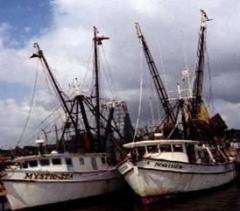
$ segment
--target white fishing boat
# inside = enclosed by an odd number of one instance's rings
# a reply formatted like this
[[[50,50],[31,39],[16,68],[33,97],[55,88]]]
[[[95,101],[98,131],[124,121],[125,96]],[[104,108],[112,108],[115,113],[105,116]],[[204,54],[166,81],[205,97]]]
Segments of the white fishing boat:
[[[11,167],[4,172],[6,174],[2,179],[10,206],[12,210],[55,203],[63,202],[111,193],[119,190],[125,188],[125,182],[124,182],[114,166],[109,164],[110,155],[105,153],[92,153],[62,154],[54,153],[45,155],[17,157],[14,161],[16,165]]]
[[[118,169],[135,193],[141,197],[145,203],[150,202],[157,197],[167,195],[209,189],[223,185],[233,180],[236,176],[235,163],[229,161],[220,148],[211,147],[200,143],[196,141],[186,140],[172,140],[164,139],[162,140],[148,140],[125,144],[124,147],[131,150],[131,153],[128,158],[119,165]]]
[[[236,176],[236,168],[235,164],[224,152],[224,131],[227,127],[219,114],[210,117],[202,97],[204,67],[206,44],[206,22],[211,20],[203,10],[201,10],[201,21],[197,54],[197,60],[195,72],[195,77],[192,89],[187,96],[182,96],[180,86],[178,83],[178,97],[173,106],[170,101],[154,61],[144,37],[141,31],[139,24],[136,25],[137,33],[142,45],[148,66],[160,101],[166,117],[156,128],[154,132],[149,132],[138,137],[138,141],[122,145],[130,151],[125,160],[119,165],[118,169],[135,193],[141,197],[145,203],[149,202],[156,197],[172,194],[183,193],[194,191],[198,191],[218,187],[234,180]]]
[[[45,141],[40,139],[36,142],[39,144],[39,154],[30,156],[17,157],[13,160],[12,164],[2,172],[2,181],[6,190],[6,196],[12,210],[45,205],[96,196],[114,192],[126,188],[127,184],[116,169],[115,165],[121,158],[121,147],[118,146],[118,140],[123,141],[124,139],[119,129],[118,125],[122,125],[115,120],[114,115],[115,110],[118,111],[118,118],[120,114],[117,108],[123,106],[126,113],[126,105],[115,101],[104,106],[100,103],[99,94],[98,67],[99,67],[97,56],[98,52],[98,47],[106,37],[99,36],[96,28],[94,27],[95,71],[96,89],[95,96],[88,96],[84,95],[78,90],[72,98],[66,98],[55,79],[40,47],[35,43],[36,52],[31,56],[39,58],[46,69],[49,77],[56,92],[67,117],[63,127],[61,137],[56,144],[56,150],[49,153],[44,153],[44,149]],[[106,108],[109,113],[106,118]],[[105,114],[102,113],[102,109],[105,109]]]

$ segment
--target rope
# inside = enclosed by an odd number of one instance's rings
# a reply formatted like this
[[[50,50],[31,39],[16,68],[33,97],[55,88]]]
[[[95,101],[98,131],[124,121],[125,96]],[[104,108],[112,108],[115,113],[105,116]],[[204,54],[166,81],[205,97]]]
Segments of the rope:
[[[146,90],[150,89],[149,90],[151,91],[148,91],[148,95],[149,101],[148,101],[150,117],[151,117],[151,125],[154,124],[155,120],[154,117],[154,113],[158,112],[157,113],[157,115],[161,115],[160,114],[159,106],[158,105],[156,109],[156,103],[154,103],[153,99],[157,99],[157,93],[153,82],[150,74],[145,74],[145,76],[143,76],[147,79],[143,82],[145,82],[145,84],[143,88]],[[143,67],[146,68],[146,65]]]
[[[102,65],[103,73],[105,73],[106,77],[106,81],[109,87],[109,89],[111,93],[113,98],[114,98],[114,94],[112,93],[114,93],[113,88],[111,81],[113,81],[112,78],[110,71],[106,71],[106,68],[105,70],[104,65]],[[102,51],[102,55],[106,64],[108,70],[109,68],[110,70],[109,65],[105,52],[105,51],[102,45],[101,47]]]
[[[37,84],[38,76],[38,64],[40,63],[37,63],[37,69],[35,75],[34,85],[33,87],[31,99],[30,103],[30,107],[25,123],[23,129],[19,138],[17,142],[17,147],[21,142],[22,140],[26,130],[28,123],[30,119],[33,107],[35,96]]]
[[[153,101],[152,96],[149,95],[149,104],[150,108],[151,120],[151,124],[149,125],[153,125],[155,123],[154,114]]]
[[[45,74],[44,73],[46,80],[47,86],[49,90],[49,91],[52,95],[52,90],[55,94],[55,95],[59,102],[62,107],[63,107],[63,104],[60,97],[59,96],[59,95],[53,84],[50,87],[50,82],[52,81],[46,68],[42,60],[40,60],[41,66],[42,64],[42,69]],[[55,83],[56,81],[57,85],[61,91],[62,91],[61,87],[56,79],[55,78]],[[64,94],[66,93],[61,93]]]
[[[87,59],[87,64],[85,73],[81,84],[80,85],[80,90],[82,90],[85,86],[87,90],[88,88],[91,96],[92,91],[93,93],[93,89],[92,86],[93,88],[94,79],[95,78],[91,77],[91,82],[89,83],[87,83],[88,81],[87,77],[91,70],[90,65],[93,63],[91,62],[93,59],[93,42],[91,48],[91,49],[88,60]],[[90,88],[89,86],[90,83]],[[86,85],[87,84],[89,85]]]
[[[143,52],[141,48],[140,50],[140,85],[139,98],[139,102],[138,113],[137,117],[135,130],[134,132],[133,141],[131,142],[135,142],[136,137],[138,128],[139,127],[139,123],[141,114],[142,107],[142,103],[143,87],[143,60],[142,56],[143,58]]]
[[[53,112],[49,115],[39,124],[37,124],[39,125],[35,127],[32,129],[41,128],[44,130],[47,128],[48,128],[53,124],[51,123],[55,123],[57,119],[59,119],[62,117],[58,116],[53,118],[55,119],[50,120],[47,122],[48,119],[49,119],[54,115],[52,114],[56,114],[56,111]],[[23,142],[21,143],[30,143],[33,139],[34,137],[38,137],[41,133],[41,131],[33,131],[29,134],[28,135],[28,139],[24,139],[26,140]],[[46,123],[44,122],[48,123],[44,126],[43,123]]]
[[[213,99],[212,83],[212,79],[210,65],[208,51],[206,51],[207,59],[207,67],[208,73],[209,79],[208,77],[209,83],[209,99],[210,107],[213,113],[215,111],[215,107]]]
[[[41,71],[44,73],[43,76],[44,79],[46,84],[47,84],[47,89],[49,92],[49,93],[53,95],[54,94],[51,86],[49,80],[50,80],[48,76],[48,74],[42,61],[43,60],[39,60],[41,64]]]
[[[160,64],[160,71],[162,71],[162,75],[161,77],[166,91],[169,97],[169,92],[166,90],[169,90],[168,82],[167,77],[167,72],[165,67],[164,58],[162,52],[163,52],[161,46],[161,45],[162,44],[158,43],[159,60],[160,61],[159,66]],[[163,108],[162,106],[157,106],[157,113],[158,119],[162,118],[162,115],[161,115]],[[157,99],[158,98],[157,93],[154,87],[154,85],[155,84],[151,83],[154,90],[155,99]]]
[[[161,46],[159,42],[158,44],[159,60],[160,61],[159,66],[160,64],[160,71],[162,71],[162,73],[163,73],[161,77],[163,82],[165,85],[166,92],[168,90],[169,90],[168,82],[167,78],[167,74],[164,62],[164,60],[162,52],[163,52]]]

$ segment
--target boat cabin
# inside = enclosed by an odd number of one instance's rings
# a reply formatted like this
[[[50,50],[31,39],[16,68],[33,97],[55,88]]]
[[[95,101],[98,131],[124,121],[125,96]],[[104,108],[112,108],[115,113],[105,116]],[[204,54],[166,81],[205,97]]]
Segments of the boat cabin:
[[[51,154],[32,156],[26,156],[15,159],[15,161],[17,164],[17,168],[21,170],[42,171],[50,171],[67,172],[65,171],[74,172],[82,172],[102,170],[106,170],[109,166],[109,157],[107,153],[85,153],[81,155],[82,154],[63,154],[53,153],[55,154]]]
[[[128,143],[123,146],[126,148],[131,149],[131,158],[137,161],[146,158],[174,161],[189,163],[207,163],[226,162],[227,158],[221,150],[220,148],[210,147],[197,141],[187,140],[180,140],[162,139],[160,140],[148,140],[136,142]]]

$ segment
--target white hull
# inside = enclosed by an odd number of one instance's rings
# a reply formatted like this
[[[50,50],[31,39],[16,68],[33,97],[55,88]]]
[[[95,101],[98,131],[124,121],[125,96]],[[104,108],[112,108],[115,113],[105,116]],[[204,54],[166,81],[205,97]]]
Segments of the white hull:
[[[119,171],[124,177],[127,182],[137,195],[144,197],[151,197],[172,194],[187,192],[196,191],[217,187],[225,184],[233,180],[236,176],[235,167],[233,163],[219,164],[206,165],[202,164],[192,164],[173,161],[169,161],[149,159],[144,159],[136,163],[136,165],[129,161],[125,161],[122,165],[119,166]]]
[[[3,177],[3,182],[6,189],[7,194],[7,198],[9,203],[12,210],[19,209],[61,202],[72,200],[85,198],[110,193],[119,190],[125,186],[124,180],[120,177],[119,173],[115,170],[109,170],[107,171],[87,173],[78,173],[66,174],[65,173],[66,177],[61,178],[61,180],[51,177],[44,178],[48,173],[39,172],[39,175],[36,177],[33,173],[32,178],[26,178],[26,172],[8,172],[7,176]],[[51,173],[51,174],[60,176],[64,173]],[[37,176],[38,173],[34,172]]]

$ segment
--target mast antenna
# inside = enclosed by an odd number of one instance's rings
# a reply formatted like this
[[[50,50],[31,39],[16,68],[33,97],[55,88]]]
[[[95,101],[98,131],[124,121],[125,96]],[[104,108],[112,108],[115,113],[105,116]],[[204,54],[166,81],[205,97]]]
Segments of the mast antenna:
[[[56,91],[61,103],[64,110],[68,115],[75,129],[76,128],[78,127],[77,123],[74,119],[69,108],[65,99],[63,95],[63,91],[60,89],[54,76],[43,53],[43,52],[40,48],[38,44],[39,43],[34,43],[33,47],[37,50],[37,52],[33,54],[30,58],[39,58],[41,62],[45,65],[45,69],[46,68],[52,82],[53,86]]]
[[[207,26],[206,22],[214,19],[209,19],[205,11],[201,9],[201,13],[200,28],[198,44],[197,51],[197,57],[198,57],[195,70],[195,77],[194,81],[192,95],[193,93],[192,110],[192,115],[193,119],[198,119],[199,112],[202,101],[203,83],[204,68],[205,64],[206,44],[206,36]]]

